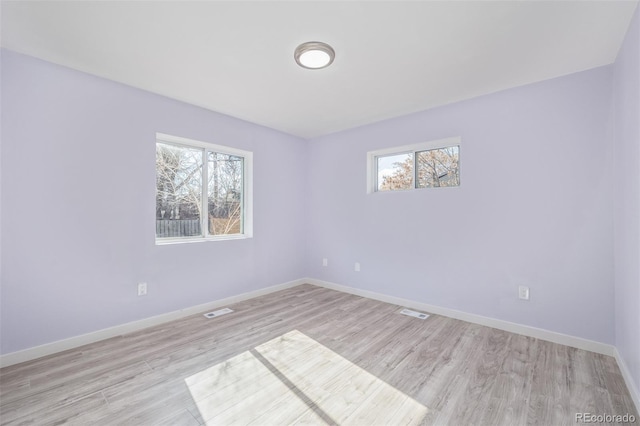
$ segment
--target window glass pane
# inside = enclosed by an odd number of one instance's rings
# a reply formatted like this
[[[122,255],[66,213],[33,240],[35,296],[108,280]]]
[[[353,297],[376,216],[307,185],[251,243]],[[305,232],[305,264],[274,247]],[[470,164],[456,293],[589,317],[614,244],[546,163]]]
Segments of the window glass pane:
[[[242,226],[243,174],[244,161],[242,157],[214,152],[210,152],[208,156],[208,217],[209,235],[239,234],[243,232]]]
[[[181,237],[202,236],[200,223],[201,213],[202,185],[202,162],[203,150],[195,148],[183,147],[161,143],[157,143],[156,148],[156,237],[160,238],[169,237]]]
[[[418,152],[416,154],[418,173],[418,188],[441,187],[460,186],[459,167],[459,146],[449,147]]]
[[[404,153],[385,156],[380,156],[376,158],[377,174],[377,180],[376,191],[382,191],[397,190],[412,189],[414,180],[413,153]]]

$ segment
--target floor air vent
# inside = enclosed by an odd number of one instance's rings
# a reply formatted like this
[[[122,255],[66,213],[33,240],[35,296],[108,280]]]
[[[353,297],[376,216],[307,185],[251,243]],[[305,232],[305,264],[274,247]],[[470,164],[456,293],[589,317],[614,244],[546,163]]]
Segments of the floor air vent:
[[[430,315],[419,312],[408,309],[403,309],[400,313],[404,315],[405,315],[418,318],[421,319],[425,319],[429,317],[429,316]]]
[[[212,318],[216,317],[233,312],[234,311],[228,308],[224,308],[224,309],[217,310],[212,312],[206,313],[203,315],[207,318]]]

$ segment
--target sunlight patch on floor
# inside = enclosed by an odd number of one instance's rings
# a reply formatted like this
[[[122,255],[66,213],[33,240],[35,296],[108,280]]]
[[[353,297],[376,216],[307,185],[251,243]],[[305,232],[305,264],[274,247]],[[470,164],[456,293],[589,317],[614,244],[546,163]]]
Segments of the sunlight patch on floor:
[[[393,387],[300,332],[294,330],[214,366],[188,377],[185,381],[204,421],[209,425],[220,424],[319,424],[326,423],[349,424],[417,424],[427,414],[427,408]]]

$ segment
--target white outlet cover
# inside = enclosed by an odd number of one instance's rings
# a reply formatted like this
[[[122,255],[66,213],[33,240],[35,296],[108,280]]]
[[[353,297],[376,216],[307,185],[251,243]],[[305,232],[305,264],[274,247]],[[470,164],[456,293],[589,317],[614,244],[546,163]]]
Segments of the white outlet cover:
[[[143,282],[139,283],[138,282],[137,293],[138,291],[138,296],[143,296],[147,294],[147,283]]]
[[[519,294],[519,299],[525,300],[529,300],[530,296],[529,287],[523,286],[519,286],[519,291],[518,296]]]

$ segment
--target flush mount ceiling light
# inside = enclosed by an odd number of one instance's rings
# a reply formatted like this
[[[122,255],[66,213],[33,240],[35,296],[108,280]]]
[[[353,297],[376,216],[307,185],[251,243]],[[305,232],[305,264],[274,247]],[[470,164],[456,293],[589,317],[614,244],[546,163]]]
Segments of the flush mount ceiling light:
[[[335,57],[335,52],[332,47],[325,43],[313,41],[307,42],[300,45],[295,49],[294,56],[295,60],[301,67],[309,69],[320,69],[329,66],[333,61]]]

